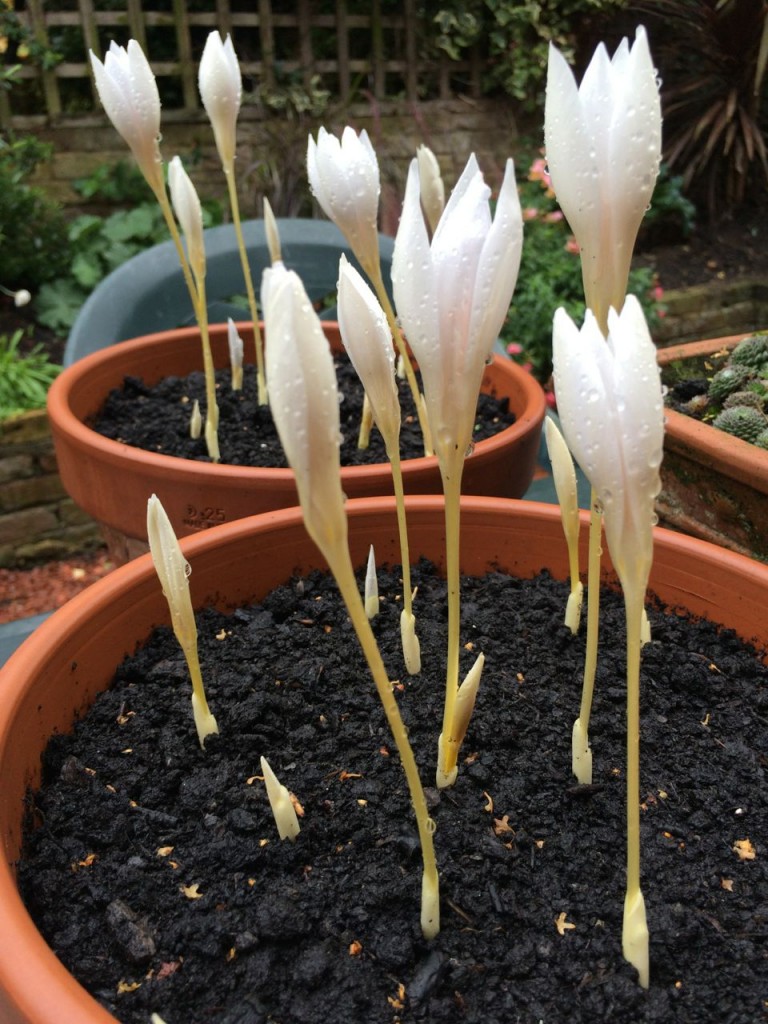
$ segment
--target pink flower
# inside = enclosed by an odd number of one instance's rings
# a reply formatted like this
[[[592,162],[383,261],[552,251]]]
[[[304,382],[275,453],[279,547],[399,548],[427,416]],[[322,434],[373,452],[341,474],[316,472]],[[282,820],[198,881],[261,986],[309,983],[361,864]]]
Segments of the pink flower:
[[[559,210],[555,210],[547,213],[542,218],[545,222],[550,223],[554,223],[562,221],[564,218],[563,212]]]
[[[545,189],[547,197],[554,197],[554,192],[551,185],[551,179],[547,167],[545,159],[541,157],[533,161],[529,170],[528,180],[533,181],[540,181]]]
[[[564,247],[567,252],[578,255],[580,252],[580,247],[574,236],[570,236],[566,242]]]
[[[537,207],[531,206],[523,209],[522,214],[524,221],[530,221],[535,219],[539,216],[539,211]]]
[[[515,342],[510,342],[507,346],[506,350],[508,355],[513,356],[521,354],[523,350],[522,344]]]
[[[664,294],[664,289],[660,284],[656,284],[652,290],[652,296],[654,300],[658,302],[662,301]]]
[[[545,393],[545,399],[548,406],[553,409],[556,409],[557,407],[556,397],[554,391],[546,390]]]

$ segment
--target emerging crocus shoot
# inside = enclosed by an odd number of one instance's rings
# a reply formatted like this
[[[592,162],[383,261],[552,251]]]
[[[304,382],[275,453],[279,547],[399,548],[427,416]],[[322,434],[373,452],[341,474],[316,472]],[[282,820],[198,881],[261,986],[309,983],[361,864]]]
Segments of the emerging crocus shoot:
[[[379,613],[380,605],[374,548],[372,544],[369,550],[365,579],[364,602],[366,614],[369,620],[374,618]]]
[[[297,275],[281,266],[265,269],[262,290],[262,305],[265,315],[266,365],[273,417],[288,461],[293,470],[306,529],[322,553],[337,582],[372,675],[402,762],[418,826],[423,860],[421,918],[422,932],[429,939],[439,932],[439,882],[433,846],[434,822],[430,819],[418,769],[394,695],[357,586],[347,541],[347,524],[340,474],[340,433],[337,383],[332,357],[318,317]]]
[[[567,603],[565,617],[565,624],[575,636],[578,631],[580,622],[583,594],[583,585],[579,577],[579,560],[578,543],[580,527],[576,474],[572,457],[564,438],[551,417],[547,416],[545,420],[545,437],[552,470],[553,481],[560,508],[563,528],[568,550],[571,589]]]
[[[216,721],[208,706],[203,683],[197,647],[197,629],[189,589],[189,565],[184,557],[168,517],[159,499],[153,494],[148,501],[147,516],[147,531],[151,555],[162,589],[170,610],[172,627],[186,659],[192,683],[192,706],[194,719],[200,745],[204,748],[206,737],[219,731]]]
[[[387,318],[415,404],[425,444],[425,455],[433,452],[422,398],[404,338],[393,309],[382,277],[378,236],[378,215],[380,184],[378,160],[366,131],[362,130],[359,135],[347,125],[340,140],[320,127],[316,143],[310,134],[308,141],[307,168],[311,190],[324,212],[344,234],[373,287]]]
[[[160,134],[161,105],[155,77],[144,53],[136,40],[130,39],[125,49],[112,41],[103,64],[93,52],[89,51],[91,63],[98,94],[107,115],[115,128],[130,148],[139,168],[157,200],[175,246],[187,287],[194,306],[194,284],[166,189],[159,146]]]
[[[278,781],[266,758],[262,756],[260,762],[262,772],[270,805],[281,841],[287,839],[294,841],[300,832],[298,817],[288,789]]]
[[[376,297],[358,272],[342,255],[340,260],[338,290],[338,312],[340,333],[347,353],[364,387],[374,420],[382,436],[391,468],[396,499],[403,580],[403,610],[401,614],[401,635],[407,671],[416,675],[421,669],[420,647],[416,633],[412,602],[409,547],[404,502],[404,492],[399,445],[401,414],[394,369],[394,351],[388,321]]]
[[[230,358],[231,376],[231,386],[233,391],[237,391],[242,390],[243,382],[243,365],[244,345],[243,341],[238,332],[235,323],[232,318],[228,318],[227,324],[228,332],[228,346]]]
[[[441,473],[445,497],[447,582],[448,586],[448,648],[445,705],[438,757],[437,785],[450,786],[456,778],[458,749],[455,716],[459,684],[460,580],[459,557],[461,480],[465,458],[471,447],[477,402],[485,366],[508,310],[516,282],[522,247],[522,218],[512,162],[508,160],[493,219],[490,208],[490,191],[472,154],[450,198],[430,242],[421,206],[418,161],[411,161],[406,188],[403,211],[394,248],[392,271],[395,299],[401,322],[421,369],[430,430]]]
[[[281,244],[277,222],[268,199],[264,196],[263,203],[263,215],[265,230],[265,234],[272,264],[283,263],[282,257]]]
[[[215,371],[210,343],[205,286],[206,263],[203,233],[202,209],[198,195],[178,156],[170,161],[168,172],[169,187],[173,207],[184,234],[188,259],[194,282],[192,297],[196,317],[201,334],[206,391],[205,439],[209,456],[214,463],[220,460],[218,437],[219,412],[216,396]]]
[[[230,35],[223,41],[218,31],[212,31],[207,38],[199,66],[198,83],[202,102],[212,126],[218,152],[227,183],[229,200],[253,327],[256,356],[258,399],[260,405],[268,404],[265,380],[263,349],[252,276],[243,234],[234,169],[236,154],[236,126],[242,98],[242,80],[239,65]]]
[[[202,431],[202,424],[203,424],[199,401],[194,398],[192,413],[190,419],[190,435],[191,439],[196,440],[200,438]]]
[[[420,145],[417,149],[417,157],[419,173],[421,205],[426,219],[430,234],[433,235],[445,207],[445,189],[438,162],[432,150],[425,145]]]
[[[603,508],[606,540],[624,594],[627,635],[627,886],[624,909],[623,950],[625,958],[637,968],[641,986],[649,985],[648,935],[640,877],[639,682],[641,635],[644,599],[653,557],[654,501],[661,488],[659,471],[663,450],[663,401],[655,348],[638,301],[629,295],[620,314],[610,309],[608,317],[609,334],[606,342],[595,317],[588,311],[580,332],[562,308],[554,315],[553,358],[558,408],[566,440],[597,494]],[[584,399],[589,402],[590,415],[584,416]]]

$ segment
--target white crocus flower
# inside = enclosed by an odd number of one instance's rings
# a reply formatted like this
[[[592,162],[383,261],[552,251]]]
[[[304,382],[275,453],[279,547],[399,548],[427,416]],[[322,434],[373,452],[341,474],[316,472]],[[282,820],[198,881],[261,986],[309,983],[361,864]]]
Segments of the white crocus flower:
[[[323,211],[345,235],[366,273],[373,277],[379,265],[378,230],[378,215],[380,180],[378,160],[365,129],[358,134],[351,127],[346,126],[340,140],[320,126],[316,143],[309,135],[307,155],[307,168],[310,187]]]
[[[622,944],[625,958],[636,967],[642,987],[649,987],[648,932],[640,876],[639,680],[643,606],[653,555],[654,500],[660,490],[660,468],[663,450],[663,400],[656,351],[637,298],[628,295],[620,316],[611,308],[608,313],[608,336],[606,341],[594,315],[588,310],[585,323],[580,332],[562,308],[555,315],[553,337],[553,360],[558,409],[566,440],[590,481],[604,511],[605,532],[611,557],[624,593],[627,635],[627,883],[625,899]]]
[[[433,445],[444,472],[458,453],[462,459],[471,442],[477,399],[485,365],[506,316],[517,279],[522,247],[522,217],[511,159],[507,164],[493,220],[489,203],[491,193],[472,154],[449,200],[430,243],[421,207],[418,161],[412,160],[407,181],[403,211],[394,248],[392,274],[395,302],[402,326],[421,371]]]
[[[400,319],[421,371],[430,435],[440,468],[445,498],[446,542],[446,573],[448,585],[448,647],[443,728],[438,745],[437,786],[451,786],[456,778],[460,725],[457,714],[460,613],[459,525],[461,480],[465,457],[470,448],[477,403],[484,367],[506,316],[517,279],[522,247],[522,218],[512,160],[508,160],[493,219],[489,205],[490,193],[473,154],[451,195],[430,242],[422,209],[418,160],[411,161],[392,265],[394,296]]]
[[[632,253],[640,223],[650,201],[658,173],[661,144],[661,117],[659,87],[644,28],[638,27],[632,48],[624,38],[611,61],[603,44],[599,45],[579,87],[566,61],[556,48],[550,45],[545,111],[545,139],[547,164],[556,196],[581,249],[582,269],[587,305],[594,313],[605,334],[608,309],[623,307]]]
[[[103,106],[113,125],[129,146],[143,174],[156,195],[164,189],[162,167],[159,148],[161,105],[155,77],[138,42],[131,39],[125,49],[112,41],[103,63],[91,52],[90,57],[98,93]]]
[[[186,243],[189,262],[197,281],[205,276],[205,254],[202,211],[201,204],[196,190],[179,157],[175,156],[169,163],[168,172],[168,182],[173,208],[183,232]]]
[[[235,157],[236,137],[236,125],[242,98],[242,79],[239,65],[230,35],[223,42],[218,31],[212,31],[207,38],[199,66],[198,83],[203,104],[212,126],[220,159],[225,168],[230,166]]]
[[[362,277],[342,254],[340,261],[338,288],[338,312],[340,332],[344,346],[362,383],[376,423],[384,440],[393,475],[393,484],[398,505],[398,520],[403,578],[403,609],[401,615],[401,635],[407,671],[416,675],[421,669],[420,645],[416,635],[412,601],[408,538],[403,500],[403,486],[399,447],[401,412],[395,374],[395,351],[386,316],[374,294]]]

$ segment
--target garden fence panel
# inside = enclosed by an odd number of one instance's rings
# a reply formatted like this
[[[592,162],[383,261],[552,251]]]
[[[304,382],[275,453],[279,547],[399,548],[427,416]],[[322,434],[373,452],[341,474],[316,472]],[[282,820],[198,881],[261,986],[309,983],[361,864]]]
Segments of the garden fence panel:
[[[158,80],[165,115],[189,115],[201,111],[197,85],[197,68],[207,34],[214,29],[231,33],[241,63],[246,96],[292,95],[294,103],[299,89],[308,100],[323,90],[340,102],[445,99],[457,94],[480,95],[480,65],[476,55],[465,62],[450,60],[425,41],[434,38],[434,31],[420,19],[419,6],[412,0],[396,6],[378,0],[362,3],[357,0],[297,0],[292,6],[274,0],[219,0],[208,6],[190,0],[17,0],[17,16],[44,57],[16,57],[11,44],[5,58],[9,64],[21,64],[18,81],[0,94],[0,128],[41,126],[101,113],[92,78],[88,56],[89,49],[102,59],[112,40],[122,45],[134,37],[147,53]]]

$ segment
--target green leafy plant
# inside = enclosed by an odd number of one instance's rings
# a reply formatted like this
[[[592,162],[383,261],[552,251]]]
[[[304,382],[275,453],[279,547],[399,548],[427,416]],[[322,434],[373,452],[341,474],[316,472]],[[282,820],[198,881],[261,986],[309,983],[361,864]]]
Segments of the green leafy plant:
[[[51,362],[40,345],[36,345],[24,355],[19,351],[23,336],[23,331],[18,330],[11,335],[0,335],[0,420],[16,413],[44,407],[46,402],[48,388],[60,371],[61,367]]]
[[[467,2],[442,3],[432,18],[439,31],[435,43],[437,48],[454,61],[462,60],[472,47],[480,46],[484,50],[485,70],[483,86],[486,91],[501,90],[518,100],[526,112],[538,111],[542,103],[549,44],[554,42],[568,58],[572,60],[580,36],[593,17],[624,6],[624,0],[479,0]]]
[[[13,290],[22,287],[35,291],[45,282],[64,272],[70,258],[66,221],[61,207],[40,188],[29,183],[29,178],[40,163],[50,159],[52,148],[40,142],[32,136],[18,137],[8,132],[0,141],[0,281]]]
[[[151,200],[151,192],[138,168],[132,163],[126,160],[120,160],[114,163],[98,165],[88,176],[77,179],[73,182],[73,189],[87,201],[98,201],[117,204],[139,203]]]
[[[70,330],[84,301],[99,282],[108,274],[137,253],[153,245],[167,240],[168,235],[166,223],[156,202],[152,200],[138,205],[128,210],[119,210],[105,218],[85,213],[72,221],[67,232],[67,248],[69,255],[66,271],[62,271],[56,280],[41,286],[36,296],[36,314],[38,322],[55,331],[65,334]],[[221,221],[221,210],[217,203],[204,203],[204,226],[212,226]]]

